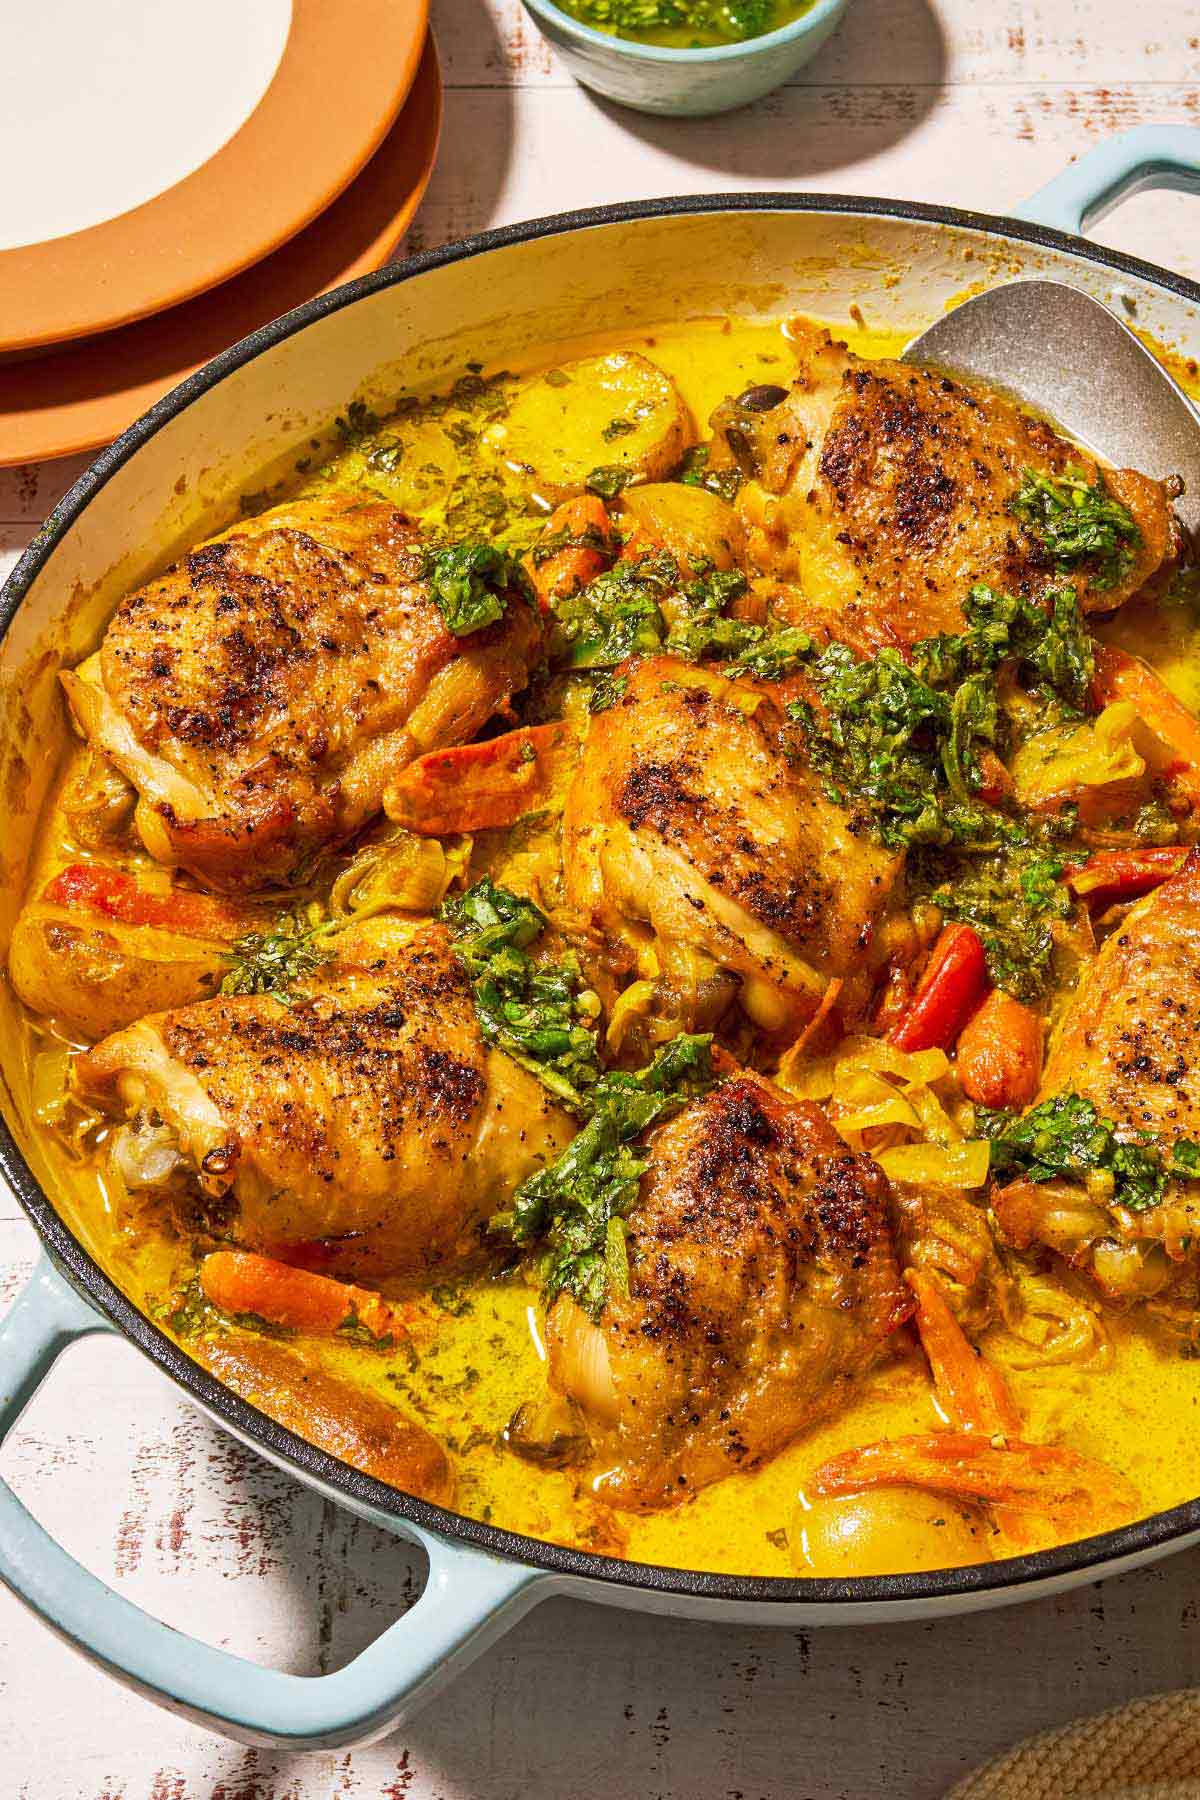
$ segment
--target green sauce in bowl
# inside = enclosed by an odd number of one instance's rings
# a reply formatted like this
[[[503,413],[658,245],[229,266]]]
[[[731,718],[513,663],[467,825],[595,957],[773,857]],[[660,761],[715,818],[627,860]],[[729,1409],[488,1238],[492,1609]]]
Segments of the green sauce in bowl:
[[[734,44],[769,33],[803,16],[812,6],[814,0],[557,0],[563,10],[587,26],[625,40],[674,49],[697,49]]]

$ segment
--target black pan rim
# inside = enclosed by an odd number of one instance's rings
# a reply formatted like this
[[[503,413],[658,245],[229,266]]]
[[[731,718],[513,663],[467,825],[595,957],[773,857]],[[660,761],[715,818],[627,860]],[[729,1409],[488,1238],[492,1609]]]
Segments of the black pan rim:
[[[0,1170],[60,1273],[96,1310],[205,1409],[278,1462],[378,1513],[547,1576],[686,1600],[779,1606],[800,1623],[808,1609],[843,1609],[850,1624],[856,1609],[894,1609],[898,1618],[922,1602],[926,1608],[978,1595],[1020,1599],[1022,1588],[1035,1590],[1130,1560],[1145,1560],[1200,1531],[1200,1497],[1101,1536],[987,1565],[914,1574],[840,1579],[738,1576],[636,1563],[534,1539],[432,1505],[364,1475],[279,1425],[211,1377],[124,1296],[59,1216],[26,1161],[5,1118],[0,1114]],[[582,209],[499,228],[409,258],[317,297],[243,338],[167,394],[96,457],[54,509],[0,590],[0,640],[59,540],[116,472],[152,437],[218,382],[316,321],[383,289],[482,253],[594,227],[672,216],[746,212],[835,213],[930,223],[1028,243],[1149,282],[1200,307],[1200,284],[1154,265],[1037,224],[949,207],[860,196],[747,192],[658,198]]]

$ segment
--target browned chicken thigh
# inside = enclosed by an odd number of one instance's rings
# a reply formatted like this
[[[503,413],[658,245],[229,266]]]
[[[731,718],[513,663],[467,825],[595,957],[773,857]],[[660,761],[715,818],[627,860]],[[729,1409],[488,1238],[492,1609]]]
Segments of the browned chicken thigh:
[[[832,980],[843,982],[842,1013],[851,1018],[869,985],[876,931],[900,870],[900,858],[853,831],[848,813],[826,798],[819,780],[802,760],[802,740],[769,687],[726,678],[664,656],[630,666],[622,699],[591,719],[581,762],[567,798],[562,831],[567,904],[633,963],[648,946],[660,961],[687,946],[739,982],[742,1006],[767,1031],[794,1030],[813,1016]]]
[[[428,591],[417,529],[388,504],[343,497],[278,506],[188,553],[171,571],[121,602],[95,658],[62,677],[76,721],[139,792],[135,823],[149,851],[162,861],[180,864],[214,886],[247,890],[281,883],[313,850],[345,839],[381,808],[390,777],[417,753],[468,739],[525,683],[542,641],[536,614],[521,598],[508,595],[502,620],[464,638],[453,636]]]
[[[573,1130],[537,1078],[481,1039],[468,980],[440,924],[412,932],[382,919],[342,934],[336,957],[285,1004],[274,994],[224,996],[146,1018],[100,1043],[79,1065],[83,1086],[118,1099],[133,1120],[113,1150],[126,1181],[205,1195],[219,1234],[238,1244],[289,1259],[312,1260],[333,1274],[404,1275],[478,1255],[482,1224],[517,1184],[563,1148]]]
[[[1200,851],[1192,851],[1178,874],[1133,908],[1091,964],[1052,1042],[1039,1101],[1072,1094],[1091,1102],[1122,1139],[1136,1143],[1143,1132],[1167,1152],[1182,1139],[1200,1143]],[[1021,1249],[1041,1243],[1092,1277],[1107,1296],[1126,1302],[1186,1290],[1196,1299],[1200,1206],[1193,1182],[1168,1184],[1162,1203],[1136,1211],[1106,1202],[1102,1190],[1064,1181],[1037,1183],[1020,1178],[997,1189],[993,1207],[1006,1239]]]
[[[889,1230],[886,1179],[871,1158],[850,1152],[814,1105],[789,1101],[766,1082],[738,1075],[656,1130],[638,1204],[628,1221],[629,1295],[611,1294],[598,1327],[567,1296],[557,1300],[548,1324],[552,1384],[584,1410],[603,1497],[621,1508],[650,1509],[673,1504],[712,1481],[765,1460],[847,1399],[853,1383],[886,1356],[890,1337],[911,1310]]]
[[[797,585],[806,606],[843,616],[850,637],[904,644],[932,634],[963,630],[962,599],[978,581],[1015,595],[1035,596],[1063,577],[1039,541],[1010,509],[1026,470],[1054,476],[1078,468],[1089,483],[1096,479],[1097,464],[997,391],[901,362],[861,360],[824,330],[799,321],[792,330],[800,368],[790,391],[761,389],[722,404],[714,416],[713,467],[736,463],[747,477],[739,501],[753,570]],[[1105,470],[1108,491],[1130,511],[1141,540],[1120,578],[1106,586],[1095,563],[1083,559],[1069,574],[1084,610],[1115,608],[1174,563],[1179,538],[1165,486],[1132,470]]]

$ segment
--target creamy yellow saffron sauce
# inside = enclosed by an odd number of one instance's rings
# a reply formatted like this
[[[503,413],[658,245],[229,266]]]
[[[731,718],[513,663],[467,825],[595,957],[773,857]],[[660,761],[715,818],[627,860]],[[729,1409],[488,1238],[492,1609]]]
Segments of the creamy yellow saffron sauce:
[[[676,1509],[647,1516],[615,1514],[595,1502],[586,1479],[572,1471],[536,1470],[505,1448],[500,1434],[518,1405],[544,1392],[543,1320],[537,1290],[516,1276],[475,1280],[422,1298],[414,1351],[377,1350],[346,1342],[306,1341],[311,1360],[413,1412],[453,1454],[461,1511],[532,1536],[614,1551],[637,1560],[704,1570],[772,1575],[853,1571],[806,1555],[805,1481],[812,1470],[836,1451],[942,1424],[924,1361],[913,1351],[878,1370],[839,1414],[760,1470],[728,1477]],[[1058,1442],[1117,1467],[1136,1485],[1147,1514],[1200,1493],[1200,1442],[1196,1434],[1199,1366],[1150,1330],[1109,1313],[1103,1319],[1103,1345],[1086,1361],[1048,1364],[1000,1330],[983,1343],[1006,1369],[1032,1439]],[[669,325],[645,336],[598,336],[531,359],[531,368],[610,348],[640,349],[675,380],[700,430],[719,400],[752,384],[790,381],[791,361],[784,325],[712,319]],[[137,1302],[150,1308],[192,1274],[187,1248],[148,1227],[132,1233],[116,1229],[99,1146],[72,1157],[61,1135],[45,1139],[61,1208],[111,1275]],[[1105,634],[1151,658],[1185,701],[1200,709],[1200,663],[1191,613],[1129,606]],[[904,1568],[964,1560],[962,1517],[926,1496],[884,1551],[887,1567]],[[35,1053],[47,1043],[47,1027],[20,1014],[6,992],[12,1070],[26,1079],[15,1097],[24,1113],[32,1105],[27,1078]],[[34,862],[39,881],[73,855],[50,809]],[[868,356],[897,354],[903,341],[839,325],[836,332]],[[980,1516],[973,1526],[977,1555],[985,1560],[995,1535]],[[876,1568],[880,1553],[866,1550],[860,1567]],[[951,1549],[937,1555],[943,1532]]]

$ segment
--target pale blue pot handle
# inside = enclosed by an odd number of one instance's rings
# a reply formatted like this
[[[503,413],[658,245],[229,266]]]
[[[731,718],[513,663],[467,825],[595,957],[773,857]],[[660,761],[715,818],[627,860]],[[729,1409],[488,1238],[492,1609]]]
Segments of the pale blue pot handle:
[[[1014,217],[1077,236],[1127,196],[1144,190],[1165,188],[1200,192],[1200,129],[1179,125],[1138,127],[1110,139],[1085,154],[1015,210]]]
[[[424,1547],[430,1563],[428,1583],[416,1605],[343,1670],[312,1678],[271,1671],[199,1642],[155,1620],[85,1570],[43,1530],[6,1485],[0,1481],[0,1579],[53,1629],[119,1680],[185,1717],[243,1742],[301,1749],[334,1748],[371,1742],[399,1724],[549,1589],[546,1576],[406,1524],[403,1529]],[[110,1328],[43,1260],[0,1328],[0,1443],[63,1350],[78,1339]]]

